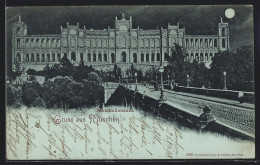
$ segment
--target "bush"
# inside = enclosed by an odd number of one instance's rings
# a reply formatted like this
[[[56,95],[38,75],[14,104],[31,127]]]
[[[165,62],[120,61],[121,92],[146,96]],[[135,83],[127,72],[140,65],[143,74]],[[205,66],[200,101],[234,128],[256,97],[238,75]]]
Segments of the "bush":
[[[14,85],[10,84],[7,87],[7,104],[8,106],[19,107],[22,105],[22,90],[20,86],[16,87]]]

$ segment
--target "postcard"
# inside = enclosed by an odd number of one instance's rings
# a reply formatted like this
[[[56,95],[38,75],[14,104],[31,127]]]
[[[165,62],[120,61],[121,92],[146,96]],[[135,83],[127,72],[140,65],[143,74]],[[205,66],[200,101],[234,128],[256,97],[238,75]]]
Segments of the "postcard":
[[[254,32],[253,5],[173,5],[115,6],[23,6],[6,8],[6,106],[6,160],[106,160],[165,159],[255,159],[255,108],[254,75]]]

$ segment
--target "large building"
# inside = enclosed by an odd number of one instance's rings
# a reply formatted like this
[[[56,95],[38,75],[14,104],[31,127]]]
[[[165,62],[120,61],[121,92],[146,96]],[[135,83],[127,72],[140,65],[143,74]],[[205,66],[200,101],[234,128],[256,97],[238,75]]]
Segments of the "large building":
[[[229,49],[229,28],[228,23],[223,23],[222,19],[218,26],[218,30],[215,35],[189,35],[185,34],[185,28],[180,28],[179,24],[175,26],[168,24],[167,28],[144,30],[138,27],[133,29],[132,24],[132,18],[126,19],[123,12],[120,20],[115,16],[114,28],[109,27],[103,30],[99,30],[80,28],[79,24],[75,25],[71,25],[67,22],[67,27],[60,27],[60,34],[52,35],[45,34],[35,35],[27,35],[27,25],[22,21],[20,15],[18,22],[14,24],[13,28],[12,47],[12,61],[14,70],[18,62],[23,67],[39,70],[48,64],[51,65],[59,62],[62,57],[67,57],[72,63],[77,64],[81,61],[88,65],[92,65],[95,69],[106,70],[114,66],[114,64],[127,68],[132,64],[141,69],[145,70],[154,66],[159,66],[162,61],[162,65],[167,65],[167,55],[171,53],[173,46],[177,44],[184,48],[186,52],[186,56],[185,61],[191,62],[195,60],[201,63],[202,61],[207,67],[211,62],[211,58],[220,51],[224,51]]]

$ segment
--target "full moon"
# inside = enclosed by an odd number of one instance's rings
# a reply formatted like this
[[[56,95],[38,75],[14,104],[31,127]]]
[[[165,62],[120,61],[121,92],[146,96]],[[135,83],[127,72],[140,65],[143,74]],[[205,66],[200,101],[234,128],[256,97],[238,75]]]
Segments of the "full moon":
[[[234,17],[235,16],[235,12],[232,8],[228,8],[227,10],[226,8],[225,15],[228,19],[229,17],[229,19]]]

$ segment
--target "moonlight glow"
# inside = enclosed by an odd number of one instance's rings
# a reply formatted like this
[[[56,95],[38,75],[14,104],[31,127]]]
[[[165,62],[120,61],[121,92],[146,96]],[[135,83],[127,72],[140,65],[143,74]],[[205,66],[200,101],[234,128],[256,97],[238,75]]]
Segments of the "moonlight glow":
[[[235,15],[235,11],[231,8],[227,9],[226,8],[225,15],[228,19],[229,17],[229,19],[234,17]]]

